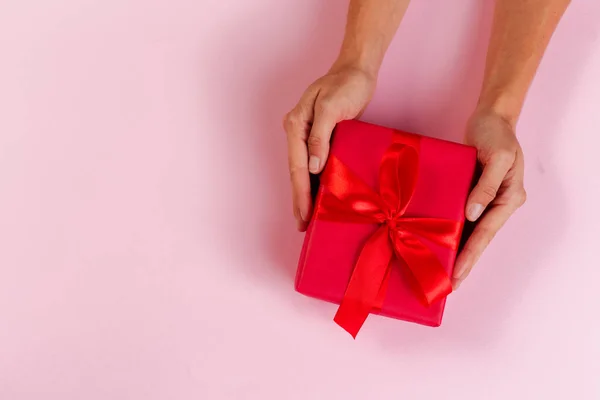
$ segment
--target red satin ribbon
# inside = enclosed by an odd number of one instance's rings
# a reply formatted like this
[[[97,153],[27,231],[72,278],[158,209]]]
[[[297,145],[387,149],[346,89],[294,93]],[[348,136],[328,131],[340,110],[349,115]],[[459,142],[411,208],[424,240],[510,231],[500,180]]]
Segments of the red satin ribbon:
[[[384,155],[380,166],[378,194],[354,174],[336,156],[331,156],[322,178],[324,188],[316,214],[317,219],[348,223],[380,224],[379,228],[366,242],[359,256],[334,321],[355,337],[370,312],[382,306],[385,295],[392,257],[396,256],[410,271],[414,278],[413,290],[427,306],[449,295],[452,290],[450,279],[436,256],[419,238],[424,238],[436,244],[457,250],[462,223],[456,221],[434,218],[417,218],[404,216],[414,192],[418,174],[418,148],[399,143],[393,143]]]

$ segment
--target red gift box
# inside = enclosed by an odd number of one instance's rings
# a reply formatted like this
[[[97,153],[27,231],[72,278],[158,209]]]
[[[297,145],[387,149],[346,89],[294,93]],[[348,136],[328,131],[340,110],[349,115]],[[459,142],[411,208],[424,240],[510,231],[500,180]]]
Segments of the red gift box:
[[[321,176],[312,219],[307,231],[298,267],[295,285],[298,292],[340,305],[334,320],[355,337],[370,312],[430,326],[440,326],[446,297],[452,291],[450,279],[465,219],[465,205],[473,181],[476,164],[476,152],[474,148],[455,143],[416,135],[357,121],[345,121],[337,125],[332,141],[329,159]]]

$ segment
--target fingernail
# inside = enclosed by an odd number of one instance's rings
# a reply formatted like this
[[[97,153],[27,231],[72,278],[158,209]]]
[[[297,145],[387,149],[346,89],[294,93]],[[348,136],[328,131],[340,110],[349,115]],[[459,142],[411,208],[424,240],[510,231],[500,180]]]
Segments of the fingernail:
[[[311,155],[309,159],[309,171],[312,173],[317,173],[319,169],[320,165],[320,159],[317,157],[313,155]]]
[[[305,214],[301,211],[300,212],[300,216],[302,220],[306,222],[306,218]]]
[[[467,218],[471,221],[475,221],[480,217],[484,210],[484,209],[483,205],[479,204],[473,204],[471,205],[470,205],[467,211]]]
[[[452,278],[453,282],[458,283],[461,281],[463,276],[467,270],[467,264],[462,260],[464,259],[460,259],[456,262],[452,276]]]

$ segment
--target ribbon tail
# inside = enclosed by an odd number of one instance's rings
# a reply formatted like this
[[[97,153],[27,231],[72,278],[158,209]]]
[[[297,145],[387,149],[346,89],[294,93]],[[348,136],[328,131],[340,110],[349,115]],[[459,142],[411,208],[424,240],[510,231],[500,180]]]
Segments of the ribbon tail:
[[[386,297],[387,289],[388,288],[391,274],[391,268],[387,268],[386,274],[384,278],[381,286],[376,297],[372,312],[378,313],[381,312]]]
[[[450,278],[435,254],[414,235],[411,233],[394,231],[391,235],[394,250],[398,258],[404,261],[406,265],[411,272],[415,283],[413,288],[416,294],[420,295],[424,303],[428,306],[444,298],[452,292],[452,286]]]
[[[381,288],[388,271],[393,252],[389,239],[389,228],[385,225],[377,230],[367,241],[360,254],[341,303],[333,320],[355,338],[369,314],[380,300],[378,299]]]

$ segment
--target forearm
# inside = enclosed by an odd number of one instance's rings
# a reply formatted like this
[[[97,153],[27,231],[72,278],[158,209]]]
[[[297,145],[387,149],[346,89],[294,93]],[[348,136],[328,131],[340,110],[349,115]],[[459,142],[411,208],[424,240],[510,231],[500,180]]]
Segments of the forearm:
[[[496,5],[493,26],[487,58],[485,76],[478,107],[492,110],[514,125],[519,117],[527,92],[551,37],[560,19],[564,13],[570,1],[566,0],[496,0]]]
[[[349,66],[360,68],[373,75],[377,75],[386,52],[395,34],[409,4],[410,0],[351,0],[350,2],[344,39],[340,53],[333,67],[334,68]]]

